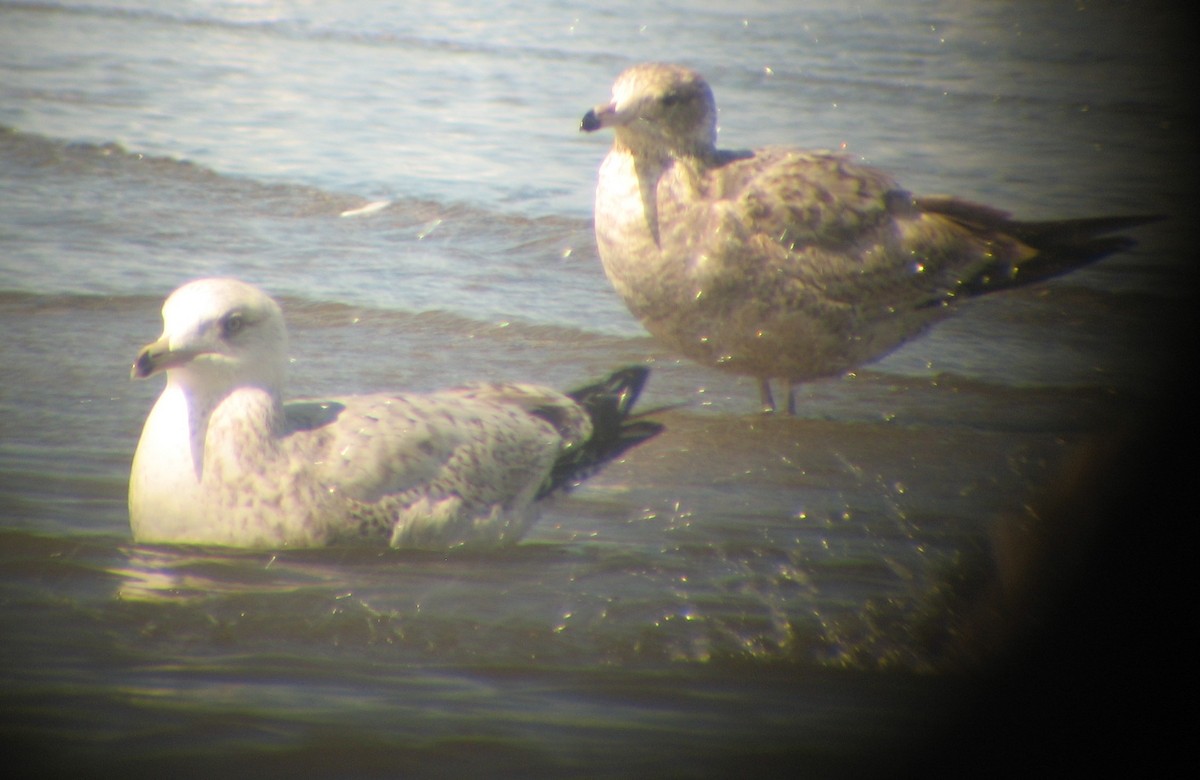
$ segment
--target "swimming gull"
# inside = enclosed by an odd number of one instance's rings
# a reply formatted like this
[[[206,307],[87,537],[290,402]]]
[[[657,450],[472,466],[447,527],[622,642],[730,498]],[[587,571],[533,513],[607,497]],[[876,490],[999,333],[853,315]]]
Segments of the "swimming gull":
[[[644,327],[667,346],[701,363],[759,379],[764,408],[775,409],[769,381],[783,378],[788,384],[788,411],[794,413],[797,382],[837,374],[887,354],[953,310],[956,302],[979,294],[1021,286],[1059,275],[1131,245],[1129,238],[1103,235],[1151,220],[1155,217],[1114,217],[1023,223],[994,208],[947,196],[916,197],[900,188],[889,175],[839,154],[775,147],[740,152],[716,148],[717,109],[709,84],[693,70],[673,64],[645,63],[628,68],[615,79],[611,100],[586,112],[580,130],[613,129],[614,144],[601,165],[595,199],[595,235],[606,276]]]
[[[644,367],[625,368],[599,383],[568,393],[528,384],[481,383],[425,394],[377,394],[283,403],[287,337],[280,306],[259,288],[232,278],[210,278],[187,283],[169,296],[162,309],[164,328],[161,338],[141,349],[131,369],[133,379],[166,372],[166,386],[147,417],[131,470],[129,499],[132,533],[138,542],[207,544],[257,548],[318,546],[356,539],[382,539],[397,547],[440,548],[516,543],[536,519],[539,499],[569,486],[661,430],[660,424],[630,415],[648,373]]]

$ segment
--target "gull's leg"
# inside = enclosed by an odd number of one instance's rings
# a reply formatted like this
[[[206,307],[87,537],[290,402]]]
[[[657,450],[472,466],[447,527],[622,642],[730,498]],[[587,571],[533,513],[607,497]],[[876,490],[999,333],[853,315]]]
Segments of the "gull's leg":
[[[769,378],[760,379],[760,395],[762,410],[768,413],[772,413],[776,411],[775,403],[771,389]]]
[[[800,383],[789,381],[787,387],[788,396],[787,403],[787,414],[791,416],[796,416],[796,391]]]

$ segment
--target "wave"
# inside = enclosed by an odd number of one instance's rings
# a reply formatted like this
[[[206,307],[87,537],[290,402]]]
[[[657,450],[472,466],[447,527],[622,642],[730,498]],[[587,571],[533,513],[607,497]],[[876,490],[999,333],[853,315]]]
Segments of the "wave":
[[[234,275],[253,280],[278,294],[424,311],[445,311],[489,322],[521,320],[589,329],[586,323],[627,320],[624,310],[602,281],[589,219],[511,214],[476,205],[423,198],[392,198],[364,211],[370,199],[302,184],[269,182],[223,174],[185,160],[144,154],[116,144],[66,141],[0,127],[0,181],[10,196],[6,204],[6,255],[0,259],[0,287],[46,294],[97,292],[113,296],[147,288],[161,293],[196,275]],[[616,326],[629,335],[641,332],[631,321]],[[556,294],[546,294],[551,278]]]
[[[392,225],[403,227],[430,226],[419,238],[430,236],[438,223],[461,222],[477,226],[499,218],[509,228],[524,228],[541,233],[567,232],[591,229],[591,220],[558,215],[527,216],[483,208],[474,204],[439,201],[427,198],[397,198],[379,201],[353,194],[334,192],[298,183],[272,183],[221,173],[185,159],[148,154],[126,148],[116,141],[93,142],[54,138],[0,124],[0,165],[10,171],[23,169],[30,174],[58,172],[75,176],[103,173],[114,173],[161,181],[180,180],[194,184],[240,191],[261,203],[276,203],[280,209],[298,216],[333,213],[344,218],[368,217],[385,211]]]
[[[480,55],[511,61],[515,58],[531,58],[550,62],[604,64],[614,75],[630,62],[599,47],[595,50],[539,45],[529,39],[516,42],[497,41],[497,35],[484,38],[456,38],[407,32],[400,29],[357,29],[329,22],[297,17],[233,18],[154,7],[132,8],[93,4],[79,5],[51,2],[3,2],[0,9],[29,13],[40,13],[197,28],[285,39],[394,48],[401,51]],[[882,103],[909,102],[915,96],[936,101],[944,108],[947,98],[959,106],[1005,104],[1028,111],[1032,105],[1059,105],[1058,97],[1041,98],[1017,91],[997,91],[994,84],[981,85],[972,81],[932,80],[926,71],[915,72],[909,79],[902,74],[907,63],[923,62],[928,51],[899,52],[889,49],[879,49],[878,37],[891,35],[891,27],[883,22],[859,34],[866,50],[888,51],[889,60],[880,70],[889,76],[870,79],[844,73],[838,60],[830,61],[828,69],[792,68],[784,61],[765,68],[733,64],[708,70],[706,76],[727,86],[771,80],[780,84],[782,92],[791,95],[827,91],[840,94],[865,92]],[[1137,112],[1162,109],[1157,101],[1114,101],[1121,110]],[[769,14],[757,21],[761,25],[771,25]],[[1090,101],[1096,108],[1104,101]]]
[[[305,333],[352,328],[357,332],[383,338],[386,333],[424,334],[429,338],[451,337],[456,341],[561,344],[580,351],[650,347],[649,335],[615,336],[563,325],[531,323],[517,319],[497,321],[473,318],[445,310],[408,311],[332,301],[301,295],[279,295],[278,299],[292,330]],[[120,294],[80,292],[48,293],[0,288],[0,320],[28,316],[102,316],[133,312],[153,312],[161,306],[164,297],[157,291]]]
[[[425,51],[489,55],[507,58],[515,56],[544,58],[553,61],[578,61],[578,52],[569,49],[504,43],[409,34],[396,30],[372,30],[350,29],[299,18],[232,19],[215,16],[176,12],[168,8],[128,8],[100,5],[70,5],[52,2],[2,2],[0,9],[19,12],[64,15],[154,24],[175,25],[321,42],[336,42],[395,48],[407,51]],[[596,55],[619,66],[625,59],[616,56]]]

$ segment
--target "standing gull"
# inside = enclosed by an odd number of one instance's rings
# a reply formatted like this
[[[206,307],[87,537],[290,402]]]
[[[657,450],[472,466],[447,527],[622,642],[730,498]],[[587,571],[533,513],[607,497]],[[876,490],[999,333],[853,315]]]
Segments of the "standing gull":
[[[426,394],[376,394],[286,403],[282,400],[287,340],[281,308],[259,288],[231,278],[191,281],[170,295],[163,307],[164,334],[140,351],[130,373],[137,379],[166,371],[166,386],[148,416],[132,465],[129,504],[133,536],[138,542],[195,543],[248,547],[319,546],[351,539],[385,539],[394,547],[444,548],[461,545],[516,543],[537,518],[537,500],[578,480],[661,430],[661,425],[629,416],[648,374],[644,367],[627,368],[598,383],[567,394],[528,384],[477,384]]]
[[[788,383],[788,412],[795,413],[795,384],[812,378],[835,375],[885,355],[953,311],[957,300],[1034,283],[1069,271],[1131,245],[1129,238],[1103,235],[1151,220],[1147,217],[1117,217],[1022,223],[995,209],[953,197],[911,195],[886,174],[837,154],[771,147],[746,152],[717,149],[717,110],[711,88],[697,72],[674,64],[648,63],[627,68],[614,82],[611,101],[587,111],[580,126],[586,132],[612,128],[615,140],[600,169],[595,205],[595,233],[606,276],[647,330],[669,347],[701,363],[759,379],[764,408],[775,409],[769,381],[780,378]]]

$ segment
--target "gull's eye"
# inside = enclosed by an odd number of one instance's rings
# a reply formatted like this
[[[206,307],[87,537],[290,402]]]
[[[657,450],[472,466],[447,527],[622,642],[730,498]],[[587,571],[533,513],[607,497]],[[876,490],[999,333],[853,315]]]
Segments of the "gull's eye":
[[[221,321],[221,334],[223,339],[229,339],[237,335],[243,330],[247,324],[243,314],[239,312],[232,312],[224,317]]]
[[[665,107],[670,107],[682,101],[683,97],[679,92],[675,90],[665,93],[661,99],[661,104]]]

